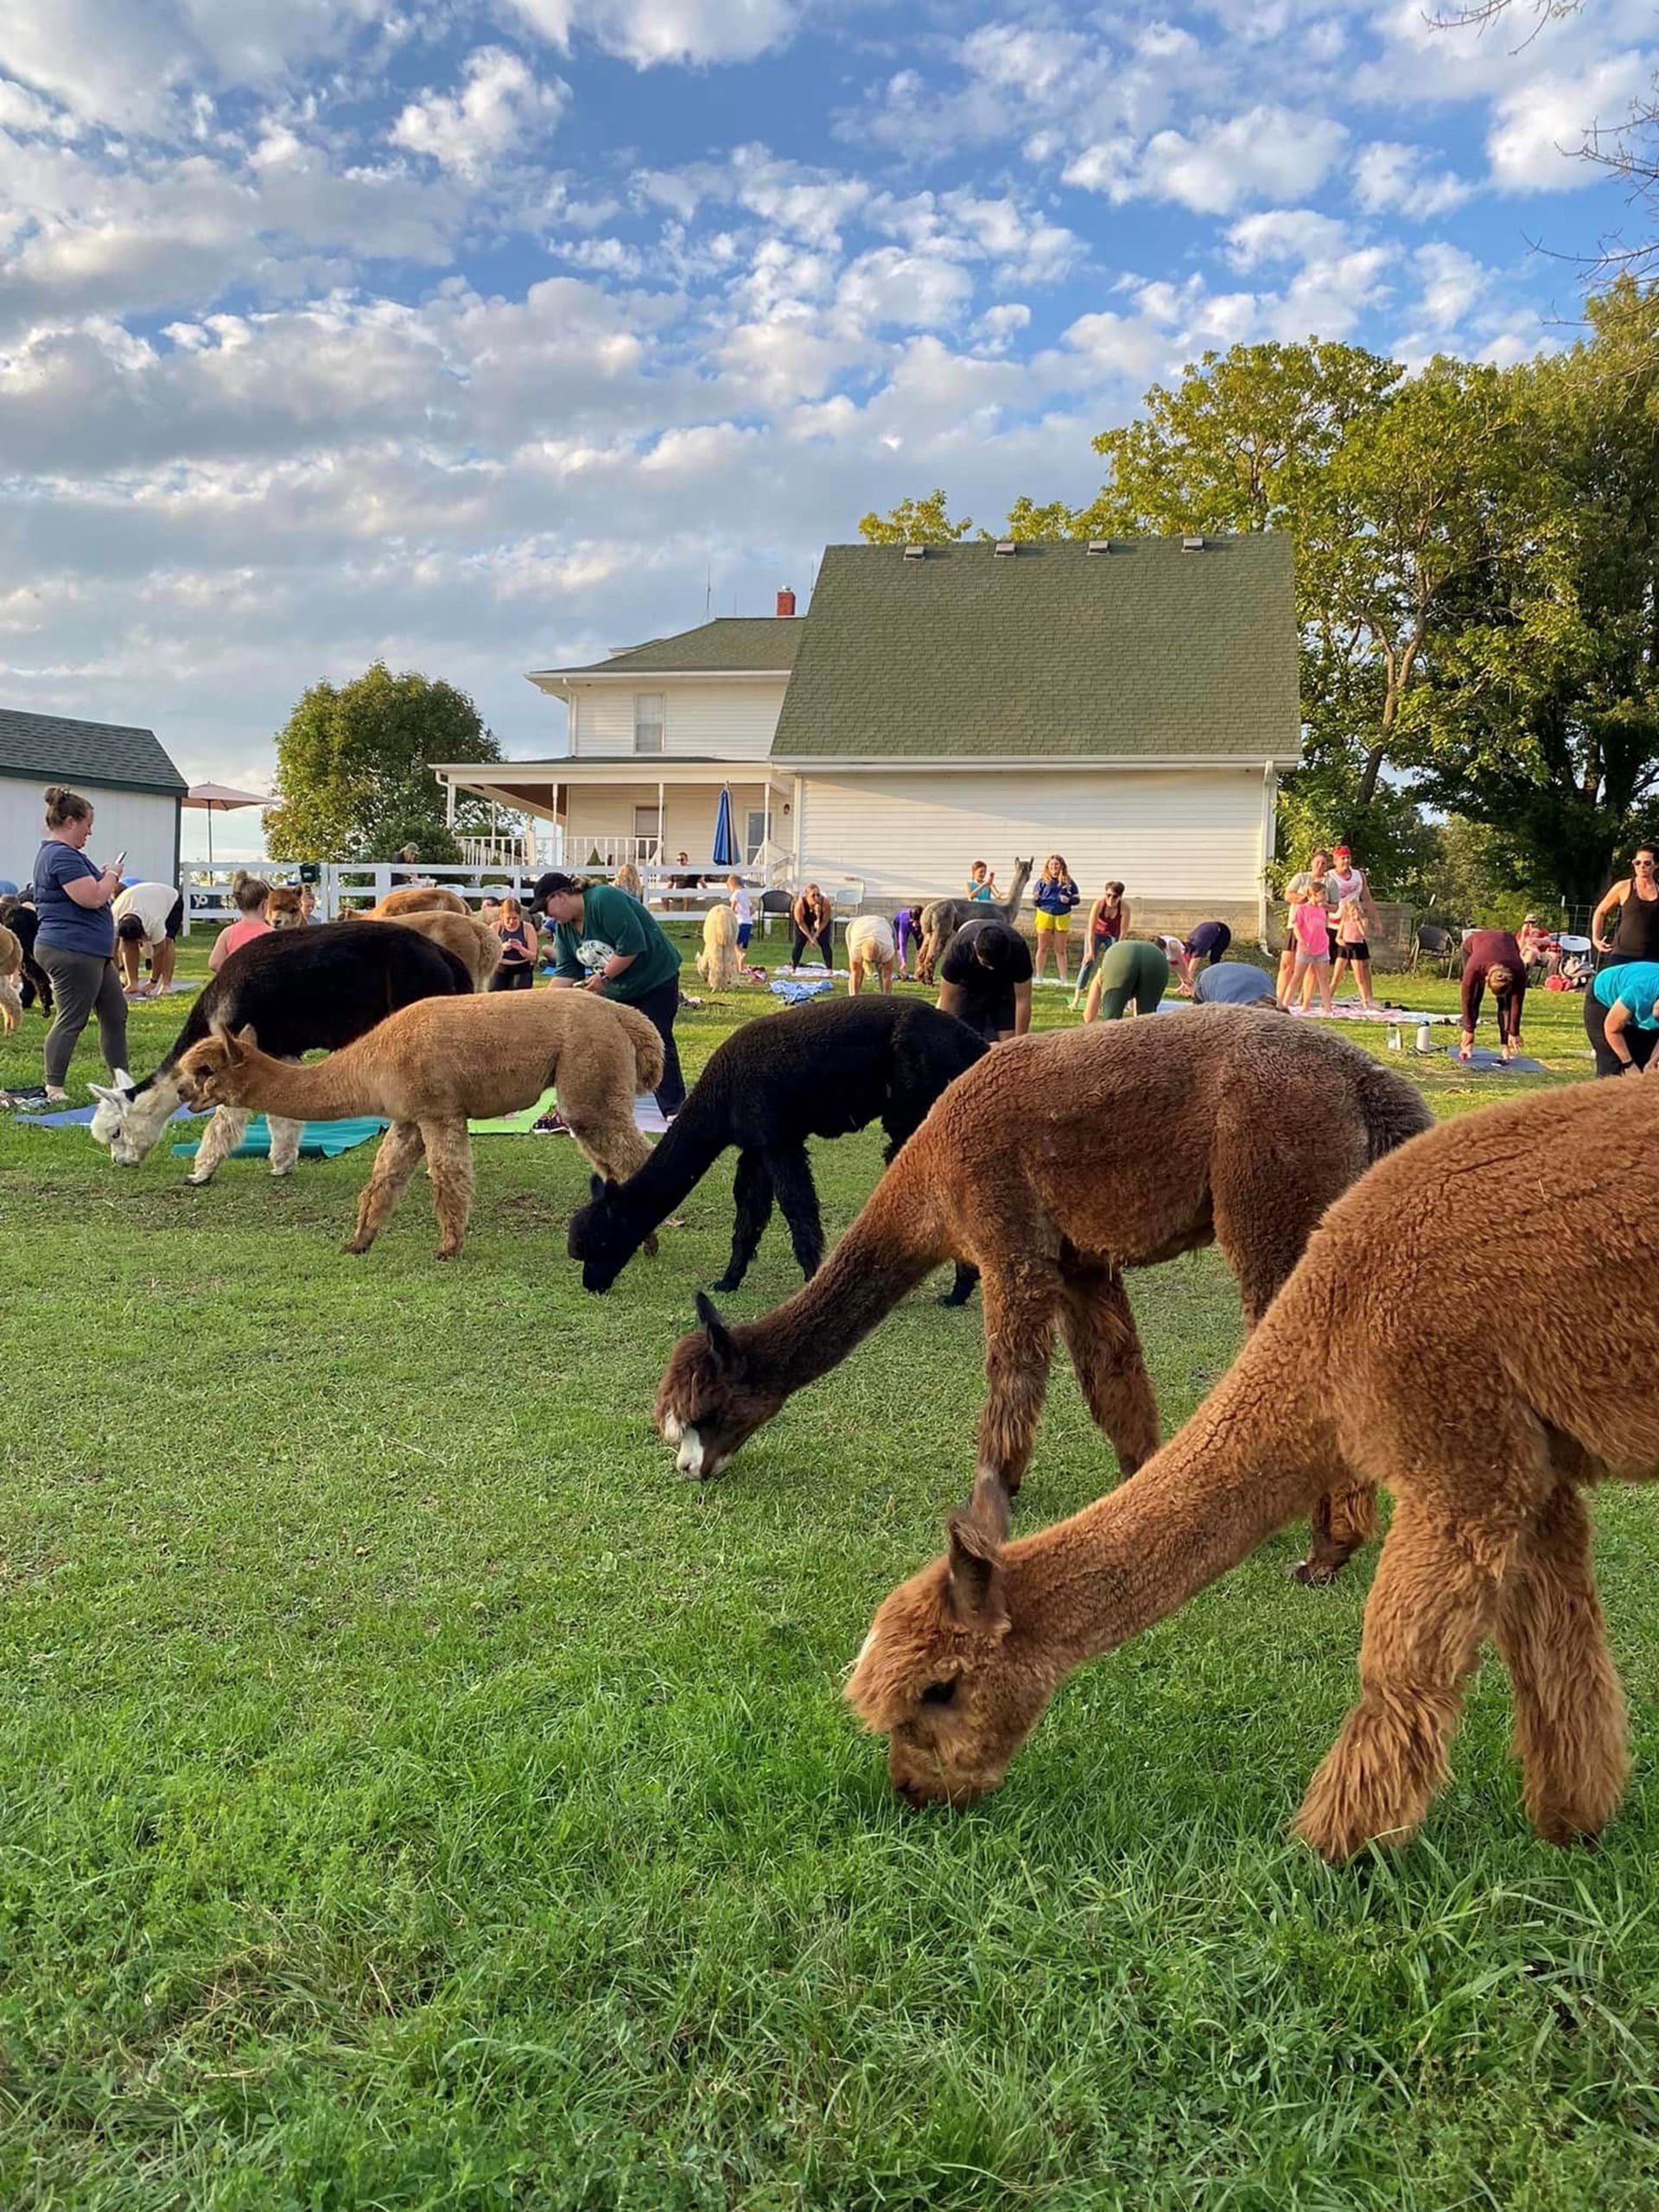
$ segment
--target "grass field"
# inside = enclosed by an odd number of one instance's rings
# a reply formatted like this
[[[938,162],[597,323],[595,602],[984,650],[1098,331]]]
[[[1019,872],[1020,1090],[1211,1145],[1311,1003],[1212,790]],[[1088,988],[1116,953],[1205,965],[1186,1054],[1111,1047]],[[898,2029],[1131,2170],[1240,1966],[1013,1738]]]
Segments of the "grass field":
[[[277,1183],[242,1162],[197,1193],[164,1151],[123,1174],[86,1137],[0,1127],[0,2202],[10,2208],[918,2208],[1651,2207],[1659,2186],[1659,1783],[1651,1772],[1659,1675],[1659,1536],[1647,1492],[1599,1501],[1603,1587],[1632,1700],[1637,1758],[1630,1804],[1598,1853],[1551,1853],[1521,1818],[1496,1662],[1478,1678],[1449,1791],[1408,1853],[1335,1874],[1284,1839],[1300,1792],[1349,1701],[1370,1560],[1329,1593],[1287,1586],[1290,1530],[1160,1628],[1070,1683],[995,1798],[964,1815],[908,1812],[837,1698],[879,1597],[931,1553],[969,1476],[981,1356],[980,1318],[914,1297],[842,1370],[791,1403],[715,1486],[682,1484],[647,1417],[662,1362],[727,1249],[728,1170],[605,1300],[584,1297],[563,1248],[587,1170],[563,1140],[482,1140],[472,1238],[459,1266],[438,1268],[423,1185],[368,1258],[340,1254],[367,1150]],[[1167,1427],[1184,1418],[1230,1358],[1241,1331],[1231,1282],[1207,1253],[1139,1277],[1133,1288]],[[1061,1358],[1025,1498],[1027,1523],[1080,1507],[1114,1478]],[[817,1149],[831,1233],[855,1212],[880,1166],[870,1136]],[[1537,995],[1528,1040],[1559,1079],[1587,1075],[1578,1003]],[[776,1224],[733,1313],[755,1314],[797,1281]],[[1461,1077],[1444,1059],[1419,1064],[1438,1109],[1457,1112],[1515,1087]],[[753,995],[682,1018],[690,1067],[758,1002]],[[134,1013],[133,1063],[150,1066],[180,1016],[177,1006]],[[0,1046],[0,1081],[38,1079],[41,1020]]]

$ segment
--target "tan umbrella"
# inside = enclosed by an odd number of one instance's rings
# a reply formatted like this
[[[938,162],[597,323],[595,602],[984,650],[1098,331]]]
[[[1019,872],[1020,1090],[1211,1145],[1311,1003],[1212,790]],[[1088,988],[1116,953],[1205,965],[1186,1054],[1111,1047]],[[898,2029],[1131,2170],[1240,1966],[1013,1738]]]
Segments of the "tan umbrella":
[[[215,783],[203,783],[189,788],[180,802],[183,807],[205,811],[207,816],[208,866],[213,866],[213,841],[212,821],[214,813],[238,810],[248,807],[271,808],[278,803],[273,796],[251,793]]]

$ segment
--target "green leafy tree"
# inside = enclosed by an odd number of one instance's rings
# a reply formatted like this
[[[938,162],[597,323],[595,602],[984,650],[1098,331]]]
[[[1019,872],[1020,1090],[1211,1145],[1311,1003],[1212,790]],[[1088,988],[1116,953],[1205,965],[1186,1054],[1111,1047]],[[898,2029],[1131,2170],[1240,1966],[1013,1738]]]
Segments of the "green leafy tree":
[[[863,517],[858,525],[861,536],[869,543],[957,543],[973,528],[970,518],[954,522],[949,516],[946,492],[938,487],[924,499],[905,499],[883,516],[872,511]]]
[[[445,819],[445,796],[430,771],[435,760],[500,760],[499,746],[483,725],[471,698],[448,683],[410,671],[396,677],[379,661],[344,686],[319,683],[303,693],[276,741],[281,806],[266,817],[266,841],[273,860],[385,861],[412,843],[424,861],[458,861],[459,849]],[[458,808],[457,828],[483,830],[489,817],[486,803],[471,799]]]

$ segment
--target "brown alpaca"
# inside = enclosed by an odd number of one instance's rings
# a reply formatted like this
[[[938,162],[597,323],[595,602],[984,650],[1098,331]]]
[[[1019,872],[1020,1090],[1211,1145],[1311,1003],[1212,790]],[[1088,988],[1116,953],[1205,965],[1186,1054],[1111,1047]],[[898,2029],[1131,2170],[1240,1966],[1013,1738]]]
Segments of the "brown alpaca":
[[[23,950],[20,940],[10,929],[0,925],[0,1023],[8,1034],[22,1027],[22,1007],[19,988],[23,970]]]
[[[1430,1125],[1417,1089],[1346,1041],[1259,1011],[1217,1007],[1128,1024],[1034,1036],[997,1048],[954,1082],[898,1156],[825,1266],[789,1301],[754,1324],[725,1328],[707,1300],[698,1302],[705,1329],[678,1344],[660,1385],[656,1417],[685,1472],[712,1477],[794,1391],[830,1370],[930,1271],[947,1260],[977,1265],[983,1279],[988,1395],[980,1422],[979,1464],[1016,1492],[1032,1452],[1057,1321],[1093,1417],[1110,1439],[1127,1474],[1158,1449],[1159,1418],[1121,1273],[1217,1241],[1237,1277],[1249,1322],[1255,1325],[1297,1262],[1320,1214],[1375,1160]],[[1373,1499],[1364,1485],[1322,1503],[1308,1570],[1323,1580],[1371,1532]]]
[[[468,971],[475,993],[486,993],[503,956],[503,944],[494,931],[471,912],[456,913],[448,908],[404,910],[391,917],[373,910],[361,919],[395,921],[398,926],[412,931],[453,954]]]
[[[664,1052],[658,1032],[638,1011],[574,990],[424,1000],[403,1008],[318,1065],[294,1065],[260,1053],[251,1027],[233,1037],[222,1029],[190,1048],[177,1069],[185,1095],[195,1103],[254,1108],[302,1122],[378,1114],[391,1122],[360,1200],[350,1252],[365,1252],[391,1215],[423,1154],[428,1162],[444,1260],[461,1252],[474,1183],[467,1123],[531,1106],[556,1080],[561,1112],[581,1151],[598,1173],[620,1180],[634,1172],[650,1154],[633,1119],[632,1098],[661,1081]]]
[[[956,932],[970,920],[997,916],[1012,925],[1018,917],[1026,885],[1034,864],[1033,858],[1016,859],[1014,877],[1009,896],[1002,901],[978,901],[960,898],[940,899],[928,903],[922,911],[916,980],[925,986],[934,982],[937,967]]]
[[[472,911],[461,893],[442,886],[407,887],[389,892],[378,903],[350,918],[359,919],[401,918],[417,912],[442,911],[467,916]]]
[[[272,887],[266,899],[264,911],[265,919],[273,931],[306,925],[298,890],[291,887],[278,886]]]
[[[1466,1680],[1483,1641],[1492,1639],[1511,1678],[1525,1808],[1540,1834],[1554,1843],[1598,1834],[1621,1799],[1627,1768],[1624,1708],[1596,1592],[1583,1487],[1599,1478],[1659,1478],[1659,1337],[1644,1297],[1659,1192],[1659,1084],[1591,1084],[1536,1094],[1445,1124],[1374,1168],[1332,1211],[1228,1376],[1168,1445],[1113,1494],[1050,1529],[1005,1544],[1005,1501],[989,1481],[950,1529],[950,1551],[891,1593],[880,1609],[846,1690],[868,1726],[888,1735],[893,1783],[910,1799],[964,1802],[995,1786],[1062,1679],[1169,1614],[1304,1510],[1337,1468],[1391,1491],[1396,1502],[1364,1617],[1358,1700],[1306,1793],[1295,1832],[1335,1862],[1373,1840],[1408,1839],[1441,1783]]]

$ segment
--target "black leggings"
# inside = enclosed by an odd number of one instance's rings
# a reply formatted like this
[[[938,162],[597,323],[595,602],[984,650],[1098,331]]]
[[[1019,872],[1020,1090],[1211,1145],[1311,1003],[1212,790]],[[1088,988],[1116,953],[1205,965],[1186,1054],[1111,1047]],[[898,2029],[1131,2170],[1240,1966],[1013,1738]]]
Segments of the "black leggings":
[[[1605,1023],[1609,1009],[1603,1007],[1592,988],[1585,994],[1584,1018],[1586,1031],[1594,1053],[1598,1077],[1616,1077],[1624,1074],[1624,1065],[1606,1041]],[[1638,1068],[1645,1069],[1659,1044],[1659,1031],[1641,1029],[1629,1023],[1621,1033],[1632,1060]]]
[[[817,943],[823,957],[826,970],[832,972],[834,964],[831,948],[833,942],[832,929],[827,929],[823,941],[809,939],[797,925],[794,929],[791,965],[798,968],[804,964],[804,956],[810,944]]]
[[[127,1064],[127,1002],[112,960],[37,944],[36,957],[51,981],[56,1005],[55,1019],[45,1041],[45,1076],[49,1088],[61,1088],[79,1039],[89,1018],[96,1014],[102,1053],[111,1077]]]
[[[655,1094],[656,1103],[665,1117],[672,1118],[684,1101],[685,1090],[674,1033],[674,1024],[679,1004],[678,974],[631,1002],[656,1027],[663,1043],[664,1057],[664,1077]]]
[[[535,963],[520,961],[513,963],[504,962],[496,969],[490,988],[494,992],[529,989],[534,985]]]

